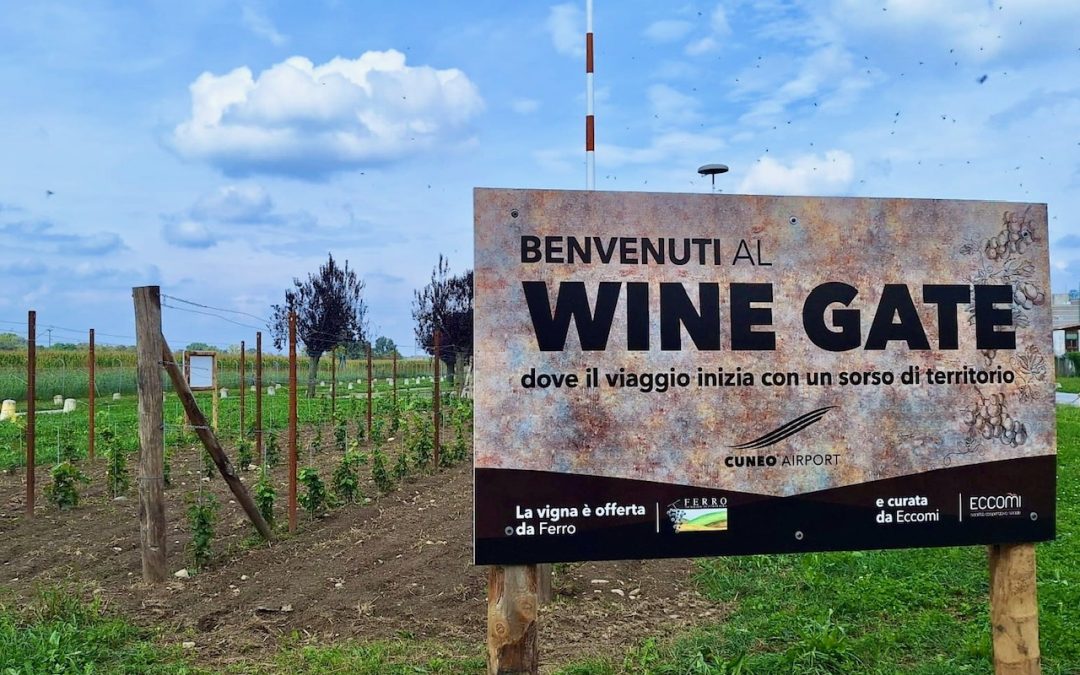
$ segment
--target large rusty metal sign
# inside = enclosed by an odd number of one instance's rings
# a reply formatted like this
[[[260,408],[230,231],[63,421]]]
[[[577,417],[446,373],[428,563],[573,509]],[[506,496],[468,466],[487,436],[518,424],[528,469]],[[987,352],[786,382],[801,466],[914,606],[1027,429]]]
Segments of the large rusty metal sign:
[[[475,194],[475,562],[495,564],[992,543],[1042,540],[1054,537],[1055,427],[1046,205],[992,202],[478,189]]]

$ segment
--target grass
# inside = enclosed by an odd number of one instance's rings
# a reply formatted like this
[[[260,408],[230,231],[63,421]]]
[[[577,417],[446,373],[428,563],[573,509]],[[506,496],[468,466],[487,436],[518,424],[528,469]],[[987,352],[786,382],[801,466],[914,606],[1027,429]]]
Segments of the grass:
[[[1058,377],[1057,382],[1060,386],[1059,391],[1065,393],[1080,393],[1080,377]]]
[[[486,662],[479,644],[469,649],[459,644],[451,647],[443,643],[416,640],[412,635],[403,635],[400,639],[362,642],[346,641],[330,646],[315,645],[301,646],[287,646],[277,654],[272,667],[264,670],[260,665],[256,670],[240,672],[273,672],[294,674],[353,673],[367,673],[383,675],[432,674],[465,675],[486,673]],[[460,656],[471,651],[472,656]]]
[[[988,600],[989,585],[986,548],[980,547],[949,548],[738,557],[700,560],[698,564],[698,582],[705,595],[734,607],[724,623],[704,625],[671,641],[646,640],[621,662],[606,660],[579,663],[562,670],[563,675],[603,675],[618,673],[780,673],[909,673],[929,675],[960,673],[990,673],[992,654]],[[1040,637],[1044,674],[1080,674],[1080,408],[1058,407],[1058,539],[1037,546]]]
[[[38,464],[52,464],[64,455],[65,446],[71,446],[71,456],[77,458],[86,457],[88,442],[88,409],[85,401],[79,401],[73,413],[40,414],[44,410],[56,409],[51,402],[39,404],[36,419],[36,455]],[[111,396],[99,396],[96,402],[96,430],[99,435],[103,428],[111,428],[131,450],[137,449],[138,410],[136,396],[126,395],[118,401],[113,401]],[[25,416],[21,416],[18,423],[8,422],[0,423],[0,469],[25,466]],[[231,389],[228,398],[219,401],[219,438],[228,443],[239,439],[239,394]],[[264,428],[269,434],[284,430],[287,420],[288,396],[284,388],[274,396],[263,395]],[[298,398],[298,422],[303,425],[330,420],[329,397],[308,399],[302,390]],[[366,413],[366,399],[342,398],[348,393],[366,395],[366,388],[349,391],[344,383],[339,382],[336,409],[338,415],[354,422]],[[163,406],[167,445],[173,443],[184,415],[179,399],[169,392]],[[398,385],[399,401],[417,405],[431,396],[431,383]],[[383,380],[373,386],[376,413],[392,387]],[[255,396],[249,390],[245,398],[246,424],[253,425],[255,417]],[[202,411],[210,418],[212,406],[210,392],[199,392],[195,395]],[[328,386],[318,388],[318,395],[329,394]],[[197,443],[190,429],[187,434],[192,444]],[[102,451],[98,438],[98,453]]]
[[[89,390],[88,355],[86,350],[57,350],[39,349],[37,356],[37,376],[36,395],[39,400],[50,401],[56,393],[67,397],[86,398]],[[101,397],[117,392],[127,395],[137,392],[136,355],[134,350],[97,349],[95,356],[95,389]],[[22,401],[26,398],[26,351],[0,351],[0,399],[9,398]],[[238,354],[218,354],[218,385],[232,389],[238,386],[240,379]],[[399,358],[397,365],[398,378],[431,377],[433,365],[431,358]],[[263,354],[264,382],[288,382],[288,358],[280,355]],[[344,383],[366,377],[366,360],[350,359],[344,367],[336,368],[339,382]],[[384,380],[392,375],[392,359],[372,359],[373,377]],[[331,359],[325,355],[320,361],[317,380],[331,380]],[[309,360],[303,355],[298,362],[298,375],[302,384],[306,385]],[[245,381],[250,384],[254,377],[254,355],[248,355],[246,359]],[[166,381],[165,388],[170,389],[171,385]]]
[[[703,593],[732,607],[723,623],[704,623],[676,637],[649,637],[621,659],[594,658],[566,665],[561,675],[670,674],[812,674],[845,673],[941,675],[957,673],[990,674],[992,654],[989,623],[987,554],[984,547],[949,548],[737,557],[699,560],[697,580]],[[121,620],[104,616],[96,603],[80,604],[72,594],[48,593],[26,610],[0,604],[0,675],[39,673],[195,673],[182,652],[160,648],[152,635]],[[1053,675],[1080,673],[1080,408],[1058,406],[1058,485],[1057,540],[1037,545],[1040,636],[1044,674]],[[343,641],[330,645],[287,643],[275,654],[234,666],[230,673],[484,673],[482,645],[462,645],[423,641],[404,634],[399,640]]]
[[[175,649],[164,648],[155,642],[147,631],[135,627],[123,620],[104,616],[97,602],[84,603],[74,594],[54,590],[41,592],[35,603],[19,609],[0,604],[0,675],[24,675],[74,673],[169,673],[179,675],[196,672]]]

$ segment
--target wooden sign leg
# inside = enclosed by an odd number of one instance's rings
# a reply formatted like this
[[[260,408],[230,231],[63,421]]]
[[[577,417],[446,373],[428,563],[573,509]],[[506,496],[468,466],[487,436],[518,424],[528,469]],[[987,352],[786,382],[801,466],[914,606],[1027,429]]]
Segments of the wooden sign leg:
[[[537,618],[537,569],[535,565],[518,566],[492,566],[489,570],[488,603],[488,671],[490,675],[528,674],[535,675],[538,671]]]
[[[1038,612],[1036,590],[1036,570],[1034,545],[1030,543],[993,545],[989,547],[990,585],[990,599],[994,665],[996,675],[1038,675],[1041,671],[1041,660],[1038,632]]]
[[[537,564],[537,593],[540,606],[544,606],[553,602],[553,565],[549,563]]]

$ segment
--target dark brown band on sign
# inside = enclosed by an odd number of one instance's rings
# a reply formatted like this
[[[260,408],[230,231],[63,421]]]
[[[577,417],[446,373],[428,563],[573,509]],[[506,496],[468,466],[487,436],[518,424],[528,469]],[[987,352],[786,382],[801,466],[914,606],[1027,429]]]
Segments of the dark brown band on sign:
[[[586,115],[586,151],[594,151],[595,147],[594,130],[594,115]]]
[[[586,73],[594,73],[593,56],[593,33],[586,33]]]
[[[727,490],[580,474],[485,468],[475,469],[475,563],[508,565],[595,560],[637,559],[992,544],[1051,540],[1056,536],[1056,456],[1043,455],[947,468],[783,497]],[[704,516],[708,526],[693,522]],[[560,514],[556,520],[550,516],[552,508]]]

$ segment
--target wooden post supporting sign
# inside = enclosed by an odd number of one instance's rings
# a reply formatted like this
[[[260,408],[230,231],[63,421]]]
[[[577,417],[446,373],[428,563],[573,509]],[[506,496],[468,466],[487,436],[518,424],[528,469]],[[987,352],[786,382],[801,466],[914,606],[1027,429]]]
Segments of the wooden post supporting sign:
[[[1038,675],[1041,671],[1041,659],[1039,643],[1035,552],[1034,543],[1018,544],[997,544],[989,547],[991,621],[995,675]]]
[[[488,653],[488,671],[490,675],[497,675],[524,673],[533,674],[538,672],[539,656],[537,634],[537,571],[534,565],[515,566],[491,566],[489,570],[487,615],[488,621],[487,649]]]

